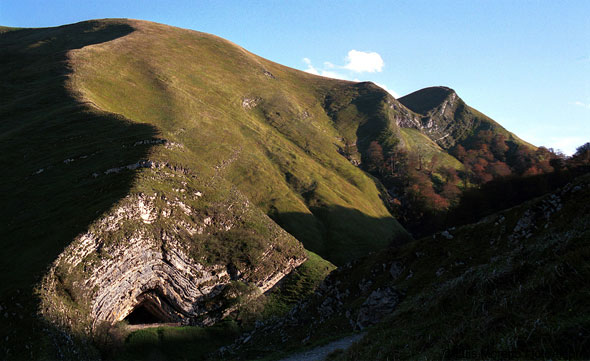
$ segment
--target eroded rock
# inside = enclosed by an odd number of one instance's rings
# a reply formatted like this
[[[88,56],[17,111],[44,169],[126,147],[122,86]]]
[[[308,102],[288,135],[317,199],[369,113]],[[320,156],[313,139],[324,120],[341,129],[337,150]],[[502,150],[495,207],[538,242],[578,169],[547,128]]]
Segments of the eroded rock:
[[[400,294],[392,287],[387,287],[374,290],[365,301],[362,305],[359,311],[356,323],[356,327],[362,330],[367,327],[380,322],[384,316],[391,314],[400,301]]]
[[[226,203],[215,206],[209,205],[209,209],[220,209],[215,212],[204,212],[194,205],[203,197],[200,192],[182,192],[183,198],[171,198],[155,193],[151,195],[139,194],[128,196],[81,235],[59,256],[44,279],[41,292],[42,304],[41,312],[46,318],[67,329],[92,334],[99,326],[123,320],[139,308],[162,322],[174,322],[184,324],[212,323],[229,313],[231,306],[224,296],[238,297],[242,291],[254,297],[266,291],[306,259],[301,245],[240,195],[234,193]],[[208,250],[221,242],[236,242],[243,245],[242,233],[252,242],[242,257],[252,261],[235,263],[229,253],[226,258],[214,258]],[[268,234],[258,235],[244,225],[250,222],[261,224],[268,230]],[[235,282],[246,285],[237,291],[225,292]],[[225,253],[237,252],[230,246],[219,245]]]
[[[242,100],[242,107],[245,109],[251,109],[255,107],[259,104],[262,99],[258,97],[244,97]]]

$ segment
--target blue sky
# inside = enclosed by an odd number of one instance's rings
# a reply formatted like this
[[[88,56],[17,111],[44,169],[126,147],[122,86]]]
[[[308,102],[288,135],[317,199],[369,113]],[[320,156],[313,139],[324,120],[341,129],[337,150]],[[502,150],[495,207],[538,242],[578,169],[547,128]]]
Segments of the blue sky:
[[[94,0],[78,1],[56,0],[0,0],[0,24],[7,26],[38,27],[55,26],[94,18],[121,17],[149,20],[210,33],[226,38],[263,57],[294,68],[354,80],[370,80],[401,96],[427,86],[444,85],[453,88],[466,102],[533,144],[556,148],[570,154],[580,145],[590,140],[590,0],[568,1],[501,0],[427,1],[415,0],[383,1],[277,1],[204,1]]]

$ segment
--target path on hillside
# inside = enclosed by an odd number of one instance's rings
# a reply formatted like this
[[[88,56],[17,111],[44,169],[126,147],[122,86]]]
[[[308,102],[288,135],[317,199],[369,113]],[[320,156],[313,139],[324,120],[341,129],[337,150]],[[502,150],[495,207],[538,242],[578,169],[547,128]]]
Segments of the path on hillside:
[[[163,327],[177,327],[181,326],[181,322],[176,322],[178,323],[159,323],[139,324],[126,325],[127,330],[132,331],[136,331],[142,329],[150,328]]]
[[[307,351],[294,354],[286,358],[282,359],[278,361],[314,361],[323,360],[331,353],[339,349],[344,350],[348,349],[352,344],[358,341],[367,334],[365,333],[361,333],[342,338],[325,345],[317,347],[313,349]]]

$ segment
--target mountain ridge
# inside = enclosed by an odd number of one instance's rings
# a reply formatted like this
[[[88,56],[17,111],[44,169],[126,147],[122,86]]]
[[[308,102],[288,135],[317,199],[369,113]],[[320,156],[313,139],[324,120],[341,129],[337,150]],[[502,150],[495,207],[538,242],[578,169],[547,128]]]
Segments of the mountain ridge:
[[[438,86],[421,89],[400,98],[399,101],[407,107],[421,116],[421,126],[431,138],[445,149],[451,148],[457,144],[462,144],[475,134],[456,129],[455,123],[466,124],[467,128],[475,132],[479,130],[489,130],[506,136],[517,143],[536,148],[508,131],[495,121],[467,105],[457,94],[453,89],[443,86]],[[436,128],[441,127],[445,128],[441,131]]]
[[[415,111],[401,101],[423,96],[424,90],[397,100],[372,82],[353,82],[319,77],[269,61],[215,35],[140,20],[100,19],[57,27],[0,32],[0,72],[6,81],[1,85],[0,164],[11,172],[1,183],[6,198],[1,229],[7,254],[0,265],[3,274],[1,306],[12,311],[1,333],[35,349],[38,355],[54,352],[51,339],[65,332],[84,341],[98,338],[139,309],[148,309],[157,320],[209,326],[236,310],[244,299],[258,299],[295,268],[307,267],[314,276],[358,258],[392,245],[401,247],[412,237],[391,213],[401,183],[412,185],[403,172],[421,172],[441,184],[434,159],[455,170],[465,167],[449,150],[457,144],[497,125],[501,134],[513,135],[466,105],[449,87],[448,96],[425,107],[426,115]],[[20,306],[38,315],[19,322]],[[306,292],[312,292],[316,281],[305,281]],[[397,176],[391,187],[385,176]]]
[[[85,22],[56,28],[19,30],[2,34],[2,73],[8,81],[2,85],[2,164],[13,171],[2,183],[6,194],[12,194],[3,212],[2,234],[11,234],[4,247],[15,257],[1,259],[5,278],[0,306],[22,305],[31,311],[39,307],[42,317],[77,337],[97,337],[103,321],[120,321],[147,301],[150,309],[186,315],[189,322],[209,322],[196,319],[206,310],[231,310],[233,297],[255,295],[268,287],[249,278],[278,280],[306,258],[299,243],[267,218],[266,212],[305,242],[313,250],[345,260],[387,245],[396,237],[409,237],[383,206],[373,180],[337,153],[332,130],[312,92],[293,92],[279,83],[294,77],[294,71],[255,57],[230,43],[205,34],[144,22],[112,20]],[[176,295],[183,262],[175,264],[162,249],[177,248],[202,265],[214,264],[215,281],[188,298],[194,313]],[[135,239],[149,249],[159,271],[143,281],[139,274],[150,275],[118,256],[114,266],[133,272],[132,276],[111,271],[110,255],[139,255]],[[33,334],[46,339],[43,326],[32,317],[21,323],[30,327],[20,328],[16,319],[7,320],[1,333],[23,340],[22,346],[36,345]],[[120,300],[104,309],[101,293],[105,282],[93,280],[93,273],[111,273],[112,298]],[[244,78],[264,82],[258,89],[244,89]],[[124,292],[127,278],[139,282],[132,288],[141,294]],[[41,304],[35,299],[20,297],[37,291]],[[193,62],[204,54],[215,61]],[[306,82],[313,77],[297,72]],[[294,86],[307,89],[301,79]],[[198,297],[208,306],[196,306]],[[289,123],[291,119],[298,120],[298,128]],[[363,230],[370,228],[376,232],[367,235]],[[175,246],[170,237],[185,245]],[[328,242],[349,243],[338,247]],[[187,277],[201,266],[193,266]],[[43,284],[37,283],[45,272]]]

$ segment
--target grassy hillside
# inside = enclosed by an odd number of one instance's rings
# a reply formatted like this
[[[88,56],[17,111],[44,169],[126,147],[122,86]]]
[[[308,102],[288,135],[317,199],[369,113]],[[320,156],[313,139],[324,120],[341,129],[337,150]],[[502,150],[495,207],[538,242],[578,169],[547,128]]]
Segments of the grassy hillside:
[[[134,31],[129,36],[71,53],[71,62],[74,72],[69,86],[81,91],[81,98],[99,108],[122,115],[137,122],[157,127],[160,137],[184,145],[187,154],[163,152],[156,146],[151,157],[180,162],[197,172],[206,174],[216,167],[220,167],[224,178],[239,188],[253,202],[313,251],[338,264],[384,245],[405,232],[388,213],[373,182],[337,152],[340,134],[321,107],[322,97],[338,82],[308,75],[262,59],[229,42],[211,35],[146,22],[130,21]],[[369,221],[376,227],[376,234],[368,237],[356,231]],[[344,216],[349,222],[340,222]]]
[[[433,165],[428,169],[421,164],[438,157],[438,166],[451,167],[448,183],[459,182],[453,172],[463,166],[446,151],[454,145],[474,142],[480,129],[501,133],[513,144],[526,144],[484,115],[469,107],[448,88],[429,88],[396,100],[372,82],[356,83],[315,76],[265,60],[228,41],[209,34],[137,20],[109,19],[41,29],[0,28],[0,165],[6,172],[0,180],[2,199],[0,238],[2,242],[0,300],[0,347],[6,357],[93,359],[100,356],[94,345],[110,346],[93,315],[106,313],[111,321],[121,321],[129,310],[116,301],[128,297],[126,276],[113,281],[103,265],[120,276],[131,267],[142,268],[141,255],[162,261],[129,281],[169,269],[190,269],[190,278],[177,271],[174,287],[151,286],[148,296],[165,301],[174,293],[180,301],[213,295],[205,303],[221,315],[231,308],[234,321],[212,328],[165,328],[138,331],[130,337],[122,355],[175,358],[188,353],[201,356],[242,330],[232,322],[268,324],[302,297],[316,293],[316,286],[335,266],[349,265],[331,280],[347,288],[334,293],[331,285],[316,294],[324,314],[307,313],[297,320],[291,311],[288,322],[300,326],[293,337],[297,344],[317,331],[350,332],[357,313],[376,285],[392,286],[387,274],[394,258],[403,264],[404,279],[394,280],[406,299],[399,310],[412,310],[386,320],[412,333],[425,322],[411,317],[423,311],[447,325],[448,317],[465,313],[461,301],[449,314],[436,297],[439,267],[457,272],[484,268],[473,282],[484,291],[476,296],[487,300],[486,279],[495,276],[483,259],[515,251],[503,232],[490,250],[465,227],[464,236],[445,239],[433,246],[430,240],[415,241],[398,251],[382,252],[351,267],[349,261],[409,240],[410,236],[389,212],[386,203],[405,199],[402,190],[421,186],[433,196],[458,193],[444,188],[442,172]],[[380,335],[359,350],[377,358],[390,334],[386,326]],[[419,338],[411,350],[436,357],[444,357],[443,343],[427,348]],[[309,259],[274,289],[261,296],[262,285],[274,283],[290,265],[301,263]],[[457,269],[440,258],[454,251],[463,252]],[[275,331],[264,346],[282,343],[287,331]],[[492,340],[476,340],[467,333],[466,339],[483,343],[475,355],[484,355]],[[179,342],[208,342],[208,346],[179,349]],[[345,305],[350,313],[345,317],[333,317],[334,310]],[[418,309],[426,297],[434,309]],[[450,285],[461,292],[472,292],[461,284]],[[477,234],[489,234],[489,229],[475,226]],[[128,256],[126,263],[117,266],[115,258]],[[257,296],[260,308],[247,301]],[[107,308],[111,301],[122,308]],[[305,341],[322,342],[322,337]]]
[[[411,153],[418,153],[423,155],[426,163],[430,162],[435,155],[440,159],[439,166],[450,167],[459,170],[463,168],[463,164],[454,157],[445,151],[437,144],[418,130],[410,128],[402,128],[401,131],[402,140],[406,148]]]
[[[2,349],[8,355],[22,354],[37,357],[68,351],[69,338],[37,318],[38,298],[31,296],[52,262],[78,235],[95,228],[125,204],[126,197],[159,194],[158,204],[188,196],[179,192],[189,190],[206,195],[188,203],[196,212],[193,218],[213,214],[232,219],[233,207],[248,201],[257,208],[242,226],[254,242],[267,242],[264,213],[270,216],[311,250],[338,264],[409,237],[385,208],[376,183],[337,151],[343,147],[342,137],[323,107],[326,95],[355,84],[316,77],[262,59],[233,44],[215,36],[146,22],[125,20],[97,20],[54,28],[16,29],[0,33],[0,99],[0,165],[7,171],[0,183],[3,196],[0,231],[3,250],[1,260],[0,313],[5,319],[1,328]],[[214,262],[231,261],[234,249],[217,241],[221,238],[209,238],[202,244],[205,254],[194,255]],[[64,284],[63,300],[80,298],[75,289],[79,275],[69,274],[60,279]],[[172,224],[147,227],[153,235]],[[261,252],[258,246],[239,252]],[[133,229],[119,233],[125,239]],[[88,348],[88,357],[97,356]],[[111,245],[122,241],[113,237]],[[198,236],[190,242],[200,243]]]
[[[32,282],[61,249],[97,215],[101,214],[137,184],[136,171],[113,173],[108,178],[91,176],[114,167],[130,164],[147,158],[181,164],[204,176],[211,176],[218,170],[227,181],[237,185],[252,201],[318,252],[327,245],[327,236],[352,246],[333,258],[341,260],[382,246],[402,230],[385,210],[373,181],[337,153],[338,133],[322,110],[321,97],[335,81],[308,75],[259,58],[237,46],[214,36],[150,23],[121,20],[104,20],[53,28],[11,31],[2,36],[2,121],[0,125],[3,167],[11,170],[2,180],[3,192],[12,196],[4,198],[6,246],[12,254],[28,258],[33,270],[23,269],[11,277],[26,277],[25,285]],[[355,230],[367,219],[378,225],[377,245],[351,238],[332,230],[325,223],[337,221],[340,214],[349,217],[350,230]],[[182,144],[182,151],[172,152],[159,140],[164,138],[171,144]],[[15,251],[22,248],[39,250],[41,260],[31,259],[31,254]],[[260,104],[250,110],[241,106],[249,98]],[[24,262],[11,256],[7,269]],[[312,214],[311,208],[322,214],[322,221]],[[16,282],[6,282],[3,287],[12,287]],[[326,211],[331,206],[337,213]]]
[[[396,284],[397,288],[404,291],[405,299],[387,319],[370,331],[364,341],[350,351],[343,359],[385,359],[393,354],[401,358],[418,356],[426,358],[560,358],[573,359],[589,357],[588,350],[589,309],[585,300],[588,296],[587,280],[590,274],[587,260],[589,256],[588,203],[590,178],[586,175],[554,193],[484,219],[478,223],[439,234],[434,239],[418,241],[393,257],[406,267]]]
[[[307,348],[362,330],[368,332],[363,339],[346,352],[336,352],[331,359],[346,360],[438,359],[588,359],[589,352],[590,309],[586,300],[589,295],[587,280],[590,276],[589,264],[590,177],[587,173],[556,191],[487,217],[476,223],[443,231],[432,236],[411,242],[401,248],[384,251],[333,273],[310,299],[300,303],[288,316],[276,323],[265,324],[241,339],[227,359],[243,354],[245,359],[265,354],[268,359],[277,359],[296,350]]]

